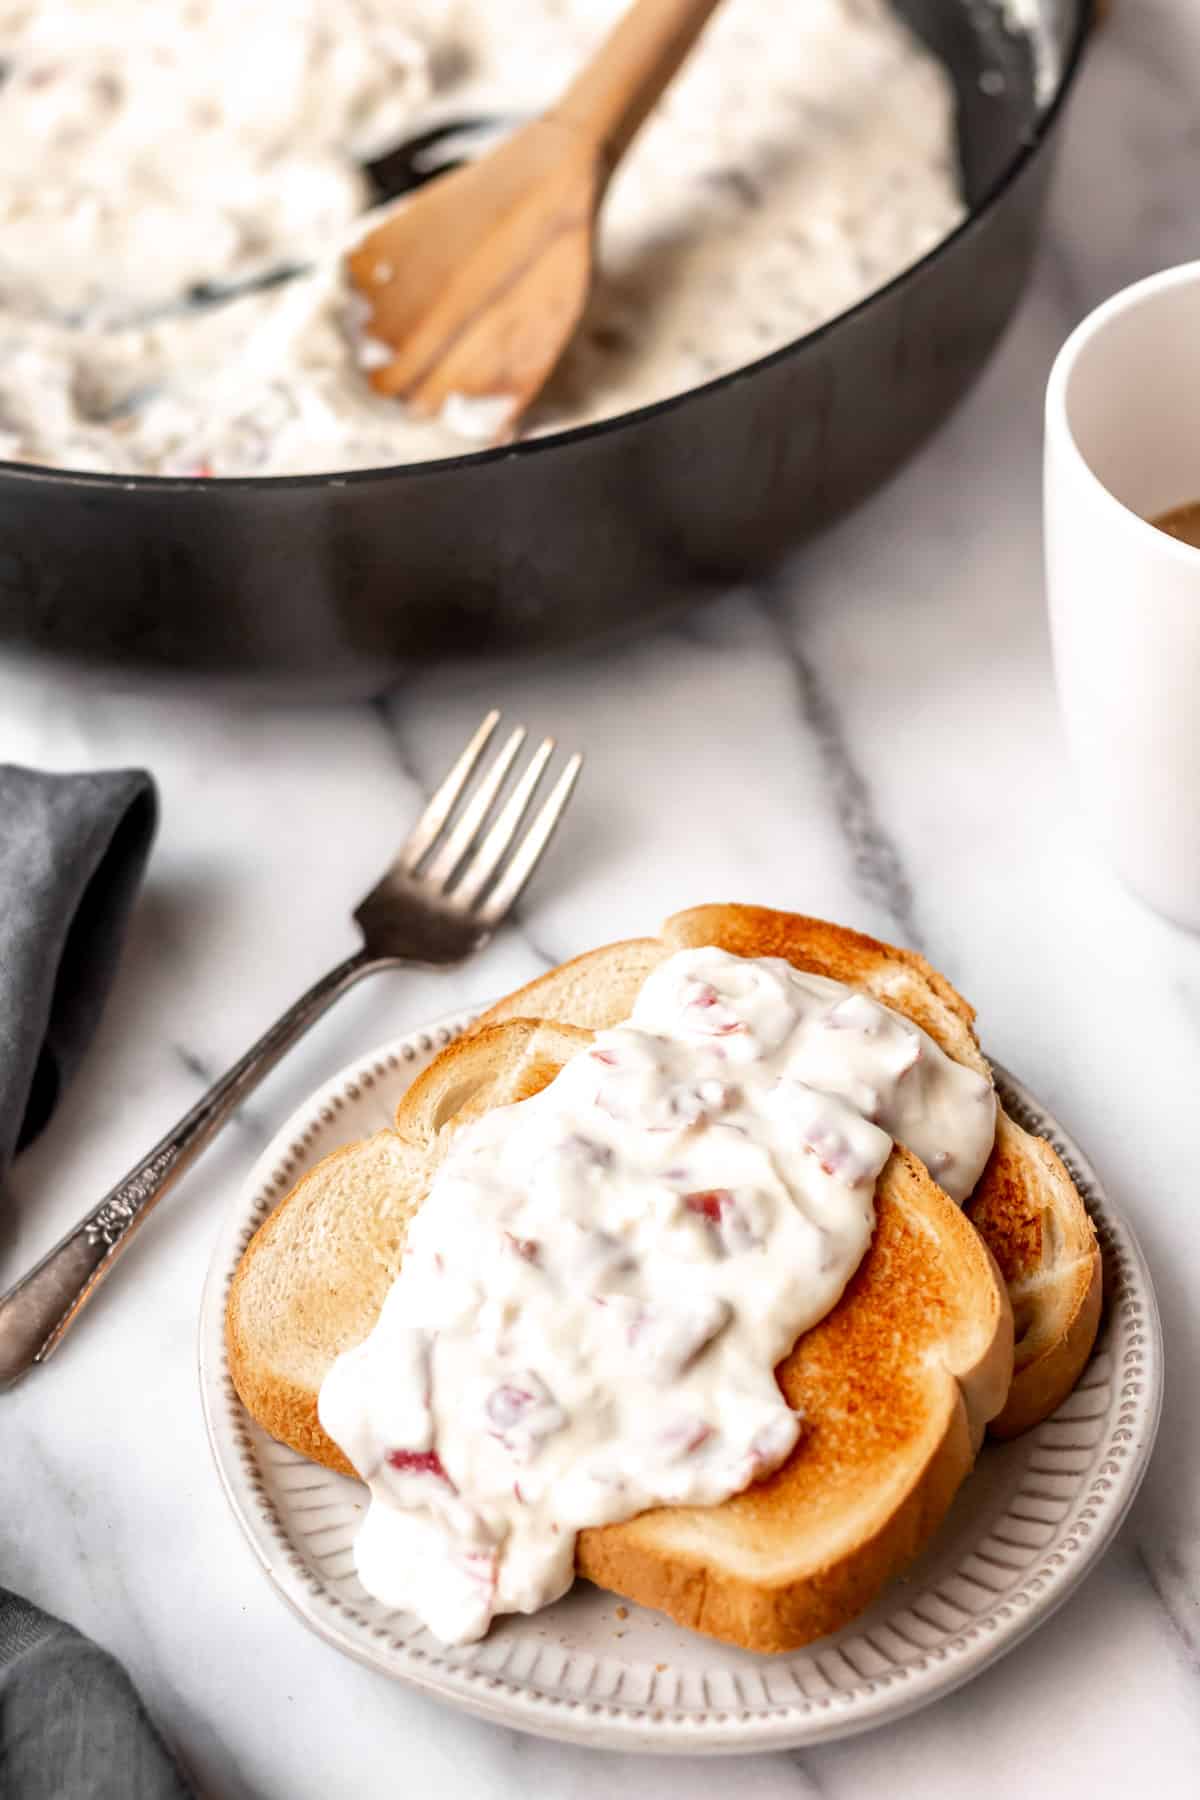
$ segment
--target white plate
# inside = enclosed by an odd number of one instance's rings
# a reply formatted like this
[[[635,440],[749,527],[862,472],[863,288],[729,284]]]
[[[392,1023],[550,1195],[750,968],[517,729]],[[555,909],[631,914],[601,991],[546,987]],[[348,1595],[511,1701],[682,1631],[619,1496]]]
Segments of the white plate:
[[[351,1547],[365,1490],[272,1442],[244,1414],[227,1372],[222,1321],[229,1280],[252,1233],[302,1173],[330,1150],[386,1125],[405,1086],[472,1018],[462,1012],[376,1051],[326,1084],[284,1127],[253,1171],[222,1225],[202,1300],[200,1383],[210,1439],[225,1492],[268,1577],[303,1620],[331,1644],[388,1675],[506,1726],[595,1746],[684,1753],[776,1749],[832,1740],[908,1713],[962,1683],[1021,1640],[1067,1597],[1107,1546],[1134,1497],[1150,1453],[1161,1407],[1162,1345],[1155,1297],[1141,1250],[1075,1146],[1017,1082],[996,1070],[1004,1102],[1017,1121],[1050,1140],[1069,1165],[1096,1223],[1105,1258],[1106,1316],[1095,1353],[1076,1390],[1052,1419],[1010,1445],[986,1448],[929,1551],[843,1631],[794,1653],[768,1658],[722,1646],[584,1584],[540,1616],[501,1619],[482,1643],[448,1652],[411,1619],[366,1597],[355,1575]]]

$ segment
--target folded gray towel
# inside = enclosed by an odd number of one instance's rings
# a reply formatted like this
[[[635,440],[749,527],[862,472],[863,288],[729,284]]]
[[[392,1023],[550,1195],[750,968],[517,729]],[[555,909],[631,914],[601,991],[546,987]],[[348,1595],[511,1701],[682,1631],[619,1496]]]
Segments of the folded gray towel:
[[[56,776],[6,764],[0,767],[0,1183],[16,1149],[29,1142],[45,1124],[92,1034],[108,991],[130,906],[143,874],[157,819],[157,795],[148,774],[134,770]]]
[[[154,833],[158,806],[153,782],[144,771],[121,771],[62,776],[0,765],[0,1187],[14,1154],[43,1128],[97,1024]],[[189,1791],[122,1668],[111,1656],[67,1625],[0,1587],[0,1794],[7,1800],[181,1800]]]
[[[0,1793],[8,1800],[187,1800],[190,1791],[144,1711],[128,1676],[114,1658],[66,1624],[0,1588]]]

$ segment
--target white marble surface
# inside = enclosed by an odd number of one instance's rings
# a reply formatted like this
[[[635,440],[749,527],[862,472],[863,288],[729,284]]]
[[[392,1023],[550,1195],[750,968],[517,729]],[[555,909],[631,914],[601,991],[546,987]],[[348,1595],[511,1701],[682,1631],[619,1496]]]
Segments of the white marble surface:
[[[1054,349],[1086,307],[1129,279],[1194,253],[1200,18],[1193,0],[1121,0],[1076,99],[1034,291],[972,399],[906,474],[760,593],[735,595],[682,628],[574,663],[422,677],[375,707],[276,711],[133,693],[0,664],[0,757],[56,767],[145,762],[162,784],[163,830],[101,1037],[48,1134],[19,1164],[0,1281],[24,1267],[195,1099],[204,1084],[352,938],[345,917],[458,739],[492,700],[590,752],[585,785],[520,923],[464,974],[384,977],[347,999],[274,1078],[170,1202],[59,1359],[0,1401],[0,1578],[90,1631],[125,1658],[203,1793],[280,1800],[399,1792],[433,1796],[628,1796],[907,1796],[1009,1800],[1016,1793],[1194,1795],[1200,1758],[1200,1428],[1192,1393],[1200,1350],[1193,1138],[1200,1029],[1200,943],[1156,920],[1119,889],[1086,843],[1062,753],[1047,664],[1039,556],[1039,397]],[[196,1309],[218,1210],[274,1127],[311,1087],[362,1048],[458,1002],[489,994],[594,941],[651,927],[673,905],[737,896],[827,914],[922,946],[978,1004],[987,1044],[1060,1113],[1138,1228],[1157,1279],[1168,1343],[1168,1401],[1157,1455],[1137,1509],[1101,1568],[1036,1638],[968,1688],[898,1727],[811,1754],[672,1765],[556,1747],[462,1718],[344,1661],[304,1631],[264,1582],[221,1499],[203,1436],[195,1371]]]

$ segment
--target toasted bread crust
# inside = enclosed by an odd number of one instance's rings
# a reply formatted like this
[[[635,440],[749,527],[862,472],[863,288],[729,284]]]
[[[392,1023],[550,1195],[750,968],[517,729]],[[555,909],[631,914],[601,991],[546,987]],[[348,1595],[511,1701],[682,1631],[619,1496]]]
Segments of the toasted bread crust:
[[[767,1481],[715,1509],[668,1508],[580,1536],[579,1569],[596,1580],[729,1641],[762,1651],[790,1648],[834,1628],[859,1610],[934,1531],[973,1460],[987,1419],[1002,1403],[1012,1371],[1012,1322],[1006,1291],[986,1247],[914,1156],[897,1148],[880,1178],[874,1241],[834,1312],[803,1339],[776,1372],[789,1402],[805,1412],[804,1430],[794,1453]],[[248,1411],[274,1436],[329,1468],[352,1472],[316,1417],[320,1381],[336,1353],[366,1336],[382,1304],[372,1255],[364,1255],[353,1291],[340,1290],[321,1353],[298,1374],[270,1352],[270,1325],[291,1333],[306,1311],[295,1263],[302,1229],[311,1226],[321,1246],[313,1285],[327,1298],[325,1257],[347,1206],[368,1204],[354,1183],[361,1174],[376,1187],[394,1171],[403,1189],[394,1206],[376,1206],[376,1217],[408,1219],[423,1197],[448,1135],[469,1115],[538,1090],[590,1033],[518,1019],[447,1047],[401,1101],[395,1130],[332,1154],[304,1178],[249,1244],[230,1291],[227,1325],[231,1373]],[[280,1317],[265,1322],[261,1306],[275,1276],[285,1282]],[[697,1528],[722,1537],[705,1555],[694,1547]],[[395,1264],[396,1246],[389,1242],[379,1264]]]
[[[798,966],[853,985],[864,985],[864,976],[881,972],[886,976],[898,966],[908,969],[971,1031],[976,1010],[920,953],[882,942],[863,933],[813,917],[738,903],[721,903],[690,908],[670,916],[663,924],[662,935],[675,948],[716,944],[734,954],[749,956],[777,955]]]
[[[826,921],[755,906],[726,903],[693,907],[667,918],[659,940],[634,940],[593,951],[543,975],[484,1015],[480,1025],[524,1011],[541,1018],[575,1019],[574,1008],[585,1001],[594,1030],[627,1018],[646,973],[677,949],[711,945],[742,956],[780,956],[798,968],[859,987],[922,1027],[953,1058],[991,1074],[974,1033],[974,1009],[921,955]],[[991,1428],[997,1436],[1012,1436],[1047,1417],[1072,1389],[1091,1352],[1100,1318],[1102,1272],[1091,1222],[1069,1174],[1050,1146],[1022,1131],[1000,1111],[997,1147],[967,1210],[1013,1288],[1014,1312],[1034,1314],[1033,1329],[1018,1330],[1012,1394]]]
[[[1093,1224],[1082,1204],[1064,1207],[1061,1196],[1067,1191],[1079,1198],[1065,1166],[1048,1142],[1029,1135],[1003,1112],[999,1113],[995,1148],[965,1212],[991,1247],[1012,1299],[1017,1337],[1014,1377],[1006,1403],[989,1428],[1000,1438],[1014,1437],[1047,1417],[1075,1385],[1091,1353],[1099,1325],[1102,1299],[1102,1262]]]
[[[716,1509],[663,1508],[627,1522],[581,1533],[576,1568],[598,1584],[661,1611],[693,1629],[757,1651],[791,1650],[839,1628],[859,1613],[932,1537],[973,1462],[987,1420],[1004,1398],[1011,1368],[1011,1317],[1003,1284],[983,1242],[909,1152],[896,1150],[879,1181],[874,1241],[836,1309],[802,1337],[776,1374],[787,1400],[803,1413],[802,1435],[793,1453],[775,1474]],[[810,1552],[786,1561],[793,1540]]]
[[[546,1086],[567,1057],[590,1041],[591,1033],[569,1026],[522,1020],[451,1043],[407,1089],[397,1109],[395,1130],[333,1151],[302,1178],[252,1237],[235,1273],[226,1305],[226,1341],[230,1375],[247,1411],[273,1437],[313,1461],[350,1476],[356,1471],[319,1423],[319,1382],[338,1353],[362,1341],[372,1328],[400,1265],[407,1222],[423,1199],[453,1131],[489,1107],[518,1101]],[[286,1273],[292,1317],[284,1327],[295,1339],[315,1334],[320,1344],[320,1373],[305,1379],[273,1351],[264,1332],[264,1309],[271,1301],[268,1270],[291,1260],[299,1267]],[[376,1194],[381,1182],[395,1179],[400,1204],[380,1211],[391,1220],[350,1246],[324,1216],[332,1184],[345,1178],[366,1198]],[[297,1255],[310,1209],[323,1231],[319,1262],[310,1270]]]
[[[472,1032],[450,1043],[404,1092],[395,1112],[396,1133],[419,1153],[432,1155],[445,1128],[455,1131],[485,1111],[527,1098],[544,1088],[567,1059],[591,1040],[592,1032],[573,1023],[540,1020],[533,1016],[520,1016],[491,1027],[479,1020]]]
[[[673,948],[658,938],[626,940],[586,952],[550,970],[493,1004],[474,1024],[476,1033],[494,1024],[517,1019],[559,1019],[596,1032],[626,1020],[641,985],[653,969],[671,953]]]
[[[310,1195],[323,1193],[333,1170],[360,1156],[362,1145],[352,1144],[329,1153],[303,1178],[254,1234],[235,1271],[226,1304],[225,1333],[229,1372],[247,1412],[273,1437],[309,1459],[353,1477],[354,1467],[320,1425],[317,1408],[318,1388],[293,1378],[264,1353],[260,1299],[253,1291],[257,1274],[277,1253],[285,1259],[296,1212],[303,1208]],[[356,1269],[363,1315],[376,1316],[395,1272],[378,1277],[369,1266]],[[358,1340],[352,1327],[347,1342],[328,1349],[328,1361]],[[399,1267],[399,1248],[397,1244],[394,1268]]]
[[[714,946],[740,956],[777,956],[806,971],[862,988],[920,1025],[950,1056],[990,1074],[973,1033],[974,1009],[923,957],[822,920],[758,907],[730,903],[700,906],[673,915],[664,922],[660,939],[625,940],[587,953],[549,971],[489,1008],[477,1023],[476,1029],[517,1017],[566,1020],[598,1031],[626,1020],[644,980],[659,963],[681,949]]]
[[[1094,1231],[1067,1170],[1052,1149],[1000,1112],[995,1149],[965,1213],[950,1203],[917,1159],[898,1146],[879,1180],[875,1239],[838,1305],[776,1370],[784,1394],[805,1415],[801,1439],[776,1474],[716,1508],[664,1508],[579,1536],[578,1572],[695,1629],[757,1651],[788,1650],[841,1627],[929,1540],[970,1468],[988,1420],[998,1435],[1012,1435],[1045,1417],[1073,1386],[1094,1342],[1101,1306],[1101,1269]],[[332,1469],[352,1472],[316,1417],[320,1382],[335,1355],[370,1331],[397,1267],[405,1230],[455,1130],[481,1112],[532,1095],[595,1030],[625,1020],[648,973],[678,948],[714,944],[740,955],[780,955],[796,966],[859,986],[920,1024],[956,1059],[987,1069],[974,1037],[972,1008],[920,956],[819,921],[748,906],[693,908],[666,921],[661,937],[605,947],[550,972],[495,1007],[412,1084],[397,1109],[395,1130],[333,1154],[306,1177],[252,1239],[231,1288],[226,1327],[231,1373],[248,1410],[272,1435]],[[367,1218],[354,1246],[342,1242],[347,1213]]]

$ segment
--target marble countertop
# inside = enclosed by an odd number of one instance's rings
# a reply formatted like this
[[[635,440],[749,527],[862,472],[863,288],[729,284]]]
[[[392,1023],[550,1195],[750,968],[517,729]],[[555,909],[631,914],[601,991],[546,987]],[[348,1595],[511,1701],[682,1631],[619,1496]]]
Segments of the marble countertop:
[[[520,919],[465,973],[382,976],[349,997],[274,1076],[170,1201],[58,1359],[1,1400],[0,1577],[120,1653],[202,1792],[234,1800],[406,1792],[427,1796],[622,1795],[774,1800],[861,1794],[1006,1800],[1016,1793],[1194,1795],[1200,1756],[1200,1433],[1191,1388],[1200,1360],[1200,1246],[1191,1158],[1200,1034],[1200,943],[1153,917],[1120,889],[1087,843],[1064,759],[1047,662],[1039,542],[1040,396],[1054,349],[1086,309],[1125,281],[1194,254],[1200,20],[1194,0],[1121,3],[1092,56],[1070,121],[1036,282],[1015,326],[970,401],[902,477],[763,588],[738,594],[659,635],[563,664],[440,671],[357,708],[273,709],[128,690],[0,662],[0,757],[54,767],[146,763],[163,789],[162,834],[100,1038],[46,1137],[19,1163],[0,1253],[0,1282],[19,1272],[114,1181],[298,991],[353,944],[347,916],[459,739],[492,702],[590,755],[577,802]],[[592,943],[653,928],[664,911],[699,900],[738,897],[825,914],[923,948],[978,1005],[986,1045],[1059,1113],[1135,1225],[1154,1269],[1167,1335],[1169,1392],[1157,1453],[1139,1503],[1103,1565],[1036,1637],[968,1687],[900,1725],[813,1753],[674,1765],[562,1747],[468,1720],[344,1660],[305,1631],[263,1579],[220,1494],[204,1437],[196,1380],[196,1308],[219,1211],[270,1134],[310,1089],[362,1049],[451,1006],[491,994]]]

